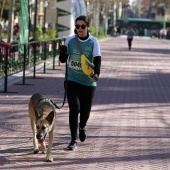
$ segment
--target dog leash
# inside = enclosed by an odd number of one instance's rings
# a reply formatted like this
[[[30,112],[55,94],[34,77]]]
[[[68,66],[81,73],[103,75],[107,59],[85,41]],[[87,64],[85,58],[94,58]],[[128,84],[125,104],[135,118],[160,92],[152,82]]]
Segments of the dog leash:
[[[67,60],[65,65],[66,69],[65,67],[66,70],[65,77],[66,77],[64,83],[65,81],[64,85],[64,89],[65,89],[63,102],[61,106],[60,107],[50,99],[50,101],[57,109],[61,109],[64,105],[66,100],[67,92],[67,85],[68,75],[67,71],[68,73],[67,66]]]

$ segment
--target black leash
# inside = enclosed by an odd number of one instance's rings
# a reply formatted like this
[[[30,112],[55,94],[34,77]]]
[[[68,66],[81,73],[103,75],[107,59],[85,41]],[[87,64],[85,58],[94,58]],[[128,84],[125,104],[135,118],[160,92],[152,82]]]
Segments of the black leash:
[[[51,103],[58,109],[61,109],[64,105],[66,100],[67,92],[67,84],[68,76],[67,71],[68,73],[67,69],[68,71],[67,66],[67,60],[66,63],[65,68],[66,66],[65,70],[66,68],[65,79],[64,88],[65,90],[64,95],[64,99],[62,104],[61,107],[57,106],[56,102],[55,104],[50,98]]]

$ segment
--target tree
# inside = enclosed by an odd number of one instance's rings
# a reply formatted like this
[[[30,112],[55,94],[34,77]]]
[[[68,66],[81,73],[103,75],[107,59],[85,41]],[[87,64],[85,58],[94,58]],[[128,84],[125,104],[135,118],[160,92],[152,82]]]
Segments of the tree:
[[[1,6],[0,10],[1,8],[0,13],[0,22],[2,19],[2,17],[5,5],[6,1],[7,0],[2,0],[1,2],[0,0]]]
[[[10,6],[8,20],[9,21],[8,26],[8,38],[7,42],[9,42],[10,44],[11,40],[12,38],[13,40],[13,27],[14,13],[14,8],[15,0],[11,0],[13,1],[10,1]]]
[[[9,12],[10,4],[12,0],[0,0],[0,21],[7,21],[8,19]],[[14,17],[16,14],[17,16],[20,10],[20,1],[22,0],[15,0],[14,7]]]
[[[86,0],[87,10],[88,15],[91,21],[91,25],[93,25],[95,27],[96,31],[96,36],[98,35],[99,27],[100,26],[105,27],[107,20],[108,15],[111,15],[112,15],[111,19],[109,20],[113,20],[113,14],[115,12],[114,10],[118,11],[118,7],[122,8],[120,7],[123,6],[119,4],[129,4],[129,0]],[[117,7],[117,9],[114,9],[114,5],[118,6]],[[111,23],[112,25],[114,24],[112,23]],[[110,11],[110,14],[109,13]]]

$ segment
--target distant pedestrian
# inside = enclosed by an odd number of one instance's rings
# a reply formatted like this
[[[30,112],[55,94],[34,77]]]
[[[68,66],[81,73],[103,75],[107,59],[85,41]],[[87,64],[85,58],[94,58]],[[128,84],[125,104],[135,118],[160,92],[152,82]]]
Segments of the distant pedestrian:
[[[13,35],[13,40],[16,41],[19,39],[19,31],[17,26],[14,26]]]
[[[48,26],[48,30],[52,30],[53,28],[52,24],[49,24]]]
[[[159,38],[162,39],[163,37],[163,29],[160,29],[159,32]]]
[[[18,23],[17,23],[13,26],[16,27],[16,28],[19,32],[20,28],[20,27]]]
[[[2,36],[1,38],[2,35],[3,25],[0,21],[0,42],[2,42]]]
[[[45,24],[42,28],[42,33],[45,34],[46,33],[46,29]]]
[[[166,39],[167,37],[167,29],[165,29],[167,28],[163,29],[163,38]]]
[[[144,30],[144,36],[147,37],[148,32],[146,28]]]
[[[117,26],[117,35],[120,36],[121,34],[121,30],[120,26]]]
[[[7,48],[10,49],[12,48],[12,45],[9,43],[7,43],[3,41],[1,36],[3,28],[3,25],[0,21],[0,51],[1,53],[1,47]],[[4,63],[4,57],[0,54],[0,63]]]
[[[143,37],[141,36],[143,36],[143,32],[144,32],[142,28],[140,26],[139,31],[139,36]]]
[[[127,38],[129,50],[131,50],[133,38],[134,35],[136,35],[135,31],[133,30],[131,26],[128,26],[128,29],[125,34],[127,35]]]
[[[9,43],[7,43],[2,40],[2,35],[3,25],[0,21],[0,47],[11,48],[13,46]]]

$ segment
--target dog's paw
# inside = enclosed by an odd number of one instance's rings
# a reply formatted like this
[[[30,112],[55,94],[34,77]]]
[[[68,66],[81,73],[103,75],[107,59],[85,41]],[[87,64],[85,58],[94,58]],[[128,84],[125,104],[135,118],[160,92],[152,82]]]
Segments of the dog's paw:
[[[47,151],[48,150],[42,150],[42,152],[44,155]]]
[[[35,149],[34,152],[34,154],[37,154],[39,151],[39,149]]]
[[[51,157],[48,158],[48,156],[46,161],[49,162],[53,162],[53,158]]]

